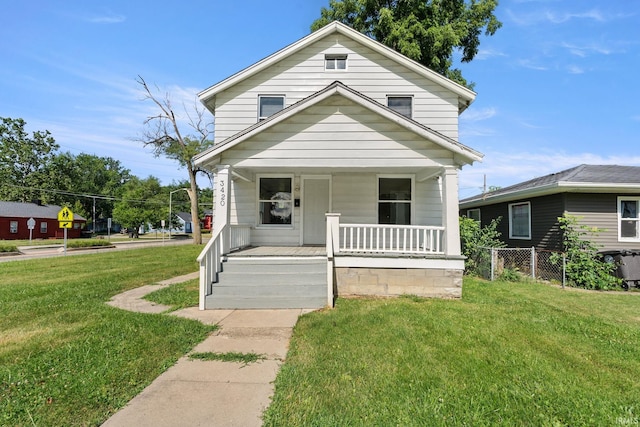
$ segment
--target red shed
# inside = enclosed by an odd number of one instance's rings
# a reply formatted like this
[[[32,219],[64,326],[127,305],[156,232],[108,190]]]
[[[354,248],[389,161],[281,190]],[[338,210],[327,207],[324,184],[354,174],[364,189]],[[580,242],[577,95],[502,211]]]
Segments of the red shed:
[[[0,201],[0,240],[29,239],[30,235],[28,225],[29,218],[33,218],[35,222],[31,237],[35,239],[62,238],[64,235],[64,230],[59,227],[58,214],[62,208],[56,205],[45,205],[34,203],[27,203]],[[81,237],[81,231],[87,220],[78,214],[74,214],[73,227],[68,229],[67,238],[77,238]]]

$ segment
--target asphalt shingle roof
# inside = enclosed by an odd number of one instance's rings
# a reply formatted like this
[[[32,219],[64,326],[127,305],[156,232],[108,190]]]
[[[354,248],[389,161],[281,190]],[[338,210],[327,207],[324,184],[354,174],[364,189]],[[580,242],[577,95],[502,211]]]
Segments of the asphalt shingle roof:
[[[26,218],[57,219],[61,207],[56,205],[40,205],[33,203],[10,202],[6,201],[0,201],[0,217],[22,218]],[[85,220],[85,218],[79,215],[74,213],[74,220]]]
[[[589,165],[583,164],[578,166],[565,170],[529,180],[524,182],[460,200],[460,204],[480,199],[487,199],[506,194],[513,194],[542,187],[552,186],[561,183],[566,185],[577,184],[607,184],[614,186],[617,184],[636,184],[640,187],[640,167],[634,166],[604,165]]]

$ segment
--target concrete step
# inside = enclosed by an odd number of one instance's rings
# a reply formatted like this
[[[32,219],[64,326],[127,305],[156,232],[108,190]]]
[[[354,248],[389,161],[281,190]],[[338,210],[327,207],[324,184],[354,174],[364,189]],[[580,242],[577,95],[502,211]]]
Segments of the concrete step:
[[[283,309],[298,308],[315,309],[327,306],[327,299],[326,295],[321,297],[306,297],[302,298],[290,297],[268,297],[262,296],[258,297],[246,296],[240,296],[224,297],[211,295],[206,297],[205,305],[207,309]]]
[[[218,275],[218,281],[212,286],[212,294],[206,297],[205,307],[210,309],[257,308],[321,308],[327,304],[327,288],[326,257],[227,257],[222,266],[222,271]]]

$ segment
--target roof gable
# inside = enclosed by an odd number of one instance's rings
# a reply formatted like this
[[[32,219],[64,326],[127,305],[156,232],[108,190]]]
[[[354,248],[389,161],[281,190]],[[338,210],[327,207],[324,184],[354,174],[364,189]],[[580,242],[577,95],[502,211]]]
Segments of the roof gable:
[[[194,164],[201,165],[212,162],[226,151],[275,126],[313,106],[317,105],[332,96],[338,95],[347,99],[415,134],[453,153],[459,164],[466,164],[481,160],[482,154],[448,137],[402,115],[337,81],[322,90],[294,104],[242,131],[222,142],[199,154],[194,157]]]
[[[634,166],[604,165],[589,165],[583,164],[578,166],[558,172],[539,177],[490,192],[474,196],[461,200],[460,204],[466,207],[473,205],[488,204],[513,200],[520,198],[552,194],[571,191],[595,192],[610,191],[640,191],[640,167]]]
[[[458,84],[436,72],[357,31],[335,20],[334,22],[316,31],[222,81],[202,91],[198,95],[200,100],[205,106],[209,106],[209,101],[219,93],[259,73],[320,40],[336,33],[343,35],[365,46],[399,64],[455,94],[458,98],[458,109],[460,113],[468,107],[475,98],[475,93],[463,86]]]

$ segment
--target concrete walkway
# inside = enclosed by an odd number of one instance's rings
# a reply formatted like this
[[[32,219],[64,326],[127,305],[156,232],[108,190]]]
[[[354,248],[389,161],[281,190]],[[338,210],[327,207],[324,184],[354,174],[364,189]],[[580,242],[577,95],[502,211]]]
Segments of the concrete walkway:
[[[211,310],[201,311],[194,307],[173,312],[167,314],[198,320],[207,324],[218,324],[220,328],[194,348],[192,352],[239,353],[255,353],[263,355],[266,359],[246,365],[230,362],[190,360],[187,354],[102,425],[107,427],[124,426],[262,426],[261,415],[269,404],[274,390],[273,382],[286,355],[293,327],[301,314],[311,311],[300,309],[278,310]],[[149,313],[160,313],[170,308],[141,299],[144,295],[171,284],[198,278],[197,272],[158,283],[134,289],[114,297],[108,304],[127,310]]]

